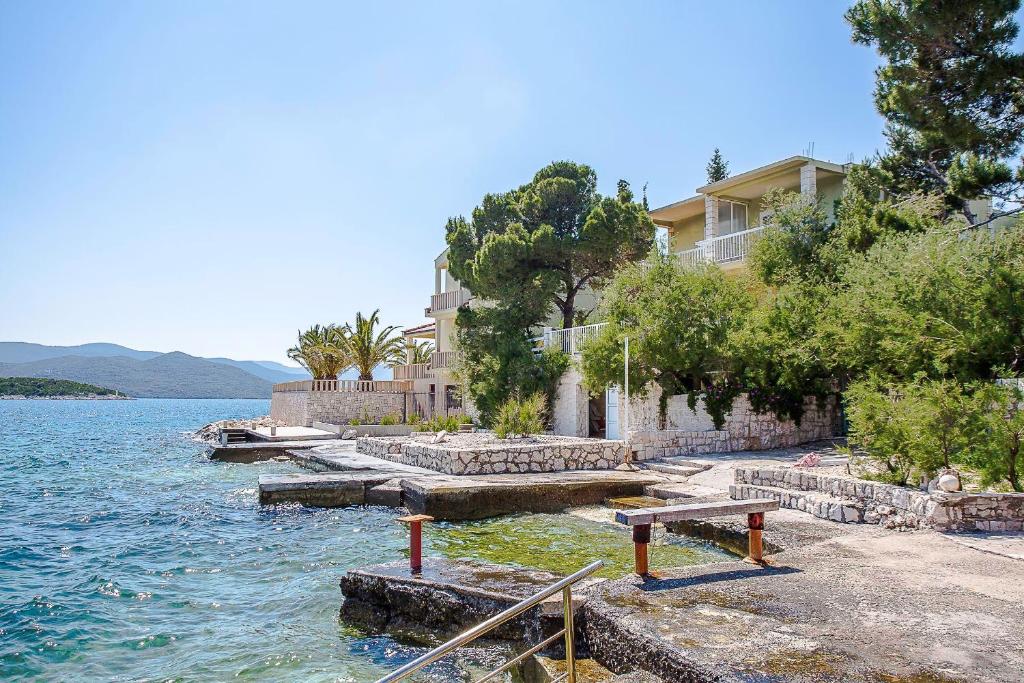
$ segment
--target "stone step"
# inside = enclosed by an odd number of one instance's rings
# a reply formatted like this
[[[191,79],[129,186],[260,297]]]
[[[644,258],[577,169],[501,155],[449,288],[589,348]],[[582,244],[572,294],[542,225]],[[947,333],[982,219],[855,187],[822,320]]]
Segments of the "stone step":
[[[729,492],[733,499],[745,499],[760,498],[777,500],[782,508],[791,509],[807,513],[819,518],[844,523],[878,523],[877,514],[865,510],[863,502],[854,499],[833,497],[819,492],[799,491],[786,488],[770,486],[758,486],[747,484],[730,485]]]
[[[670,464],[662,462],[651,462],[646,464],[647,469],[661,473],[674,475],[684,477],[688,477],[702,472],[708,468],[697,466],[693,466],[674,464]]]
[[[371,487],[366,490],[366,505],[373,505],[397,508],[403,506],[403,490],[401,484],[401,479],[392,479],[382,484]]]

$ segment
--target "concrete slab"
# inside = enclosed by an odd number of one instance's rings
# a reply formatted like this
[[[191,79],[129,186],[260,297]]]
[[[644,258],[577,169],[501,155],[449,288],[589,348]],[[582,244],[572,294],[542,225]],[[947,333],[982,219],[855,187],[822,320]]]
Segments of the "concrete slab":
[[[1012,559],[1024,561],[1024,532],[975,532],[971,533],[960,533],[946,534],[946,538],[954,542],[980,551],[1002,556]]]
[[[278,456],[287,455],[289,451],[314,448],[323,443],[317,440],[291,440],[276,442],[247,442],[224,445],[217,444],[209,446],[210,459],[227,462],[250,463],[273,459]]]
[[[386,473],[359,472],[361,473],[336,473],[314,474],[301,473],[278,475],[261,475],[259,479],[259,500],[261,504],[297,503],[319,507],[337,507],[366,504],[366,490],[391,480],[391,475]]]
[[[260,441],[274,442],[316,440],[334,440],[338,438],[337,434],[333,432],[309,427],[284,426],[274,428],[266,427],[261,427],[245,430],[251,437]]]
[[[584,608],[587,643],[594,657],[612,671],[642,668],[667,680],[878,681],[1019,681],[1024,667],[1024,580],[1021,562],[970,549],[934,532],[899,533],[865,525],[831,525],[836,536],[774,555],[775,568],[764,569],[738,562],[665,570],[659,579],[625,578],[597,586]]]

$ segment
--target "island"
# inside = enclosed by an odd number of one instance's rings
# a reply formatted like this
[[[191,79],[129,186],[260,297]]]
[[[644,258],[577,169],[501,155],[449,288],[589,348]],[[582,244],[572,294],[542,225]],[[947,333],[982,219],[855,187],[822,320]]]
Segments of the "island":
[[[115,390],[84,383],[67,380],[24,377],[0,377],[0,399],[14,400],[21,399],[84,399],[107,400],[124,400],[132,398],[122,394]]]

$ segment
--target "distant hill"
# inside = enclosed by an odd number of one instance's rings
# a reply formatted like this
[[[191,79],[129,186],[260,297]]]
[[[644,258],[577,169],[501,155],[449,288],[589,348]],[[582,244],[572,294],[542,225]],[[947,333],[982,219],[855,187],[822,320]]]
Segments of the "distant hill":
[[[178,351],[143,359],[120,356],[91,356],[70,355],[18,363],[0,363],[0,377],[30,377],[64,379],[107,387],[135,397],[146,398],[270,398],[272,382],[235,367],[191,356]]]
[[[20,377],[12,377],[10,378],[0,378],[0,396],[49,397],[58,397],[113,396],[116,391],[94,385],[64,380],[60,380]]]
[[[0,342],[0,363],[21,363],[67,356],[100,357],[123,357],[141,360],[148,360],[165,354],[161,352],[137,350],[111,343],[93,343],[71,346],[53,346],[23,342]],[[240,361],[221,357],[204,359],[212,362],[236,367],[272,383],[284,382],[305,379],[311,377],[303,368],[291,367],[272,361]]]

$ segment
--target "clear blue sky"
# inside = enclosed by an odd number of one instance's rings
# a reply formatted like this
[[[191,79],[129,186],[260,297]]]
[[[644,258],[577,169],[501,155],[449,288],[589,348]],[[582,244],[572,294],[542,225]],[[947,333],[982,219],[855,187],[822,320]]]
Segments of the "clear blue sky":
[[[568,158],[593,165],[606,193],[620,177],[648,189],[654,207],[683,198],[703,183],[707,156],[719,145],[735,173],[798,153],[813,140],[817,157],[837,161],[869,155],[881,145],[881,122],[872,107],[874,52],[851,44],[840,2],[701,3],[539,2],[432,3],[44,2],[0,2],[0,338],[62,345],[105,340],[144,349],[281,361],[298,328],[317,322],[342,322],[379,306],[386,322],[406,326],[420,323],[433,286],[432,258],[442,250],[446,217],[470,211],[484,193],[516,187],[549,161]]]

